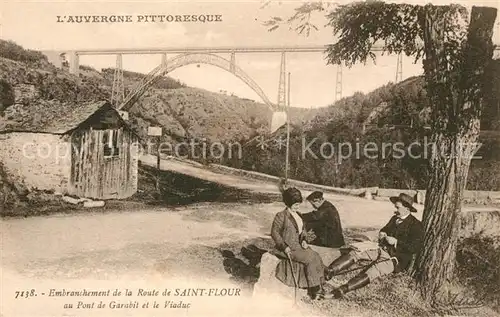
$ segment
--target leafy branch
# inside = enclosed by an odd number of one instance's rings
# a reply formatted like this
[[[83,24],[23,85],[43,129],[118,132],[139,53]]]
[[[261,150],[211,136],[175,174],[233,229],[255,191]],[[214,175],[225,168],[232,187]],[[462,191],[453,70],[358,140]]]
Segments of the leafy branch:
[[[270,32],[277,30],[280,26],[287,25],[290,31],[294,31],[300,34],[310,35],[311,31],[317,31],[319,30],[318,26],[311,22],[312,15],[316,13],[327,11],[338,5],[337,3],[328,1],[314,1],[310,2],[307,2],[294,9],[294,14],[288,18],[284,18],[275,16],[263,22],[263,25],[267,27]],[[260,8],[265,8],[271,4],[274,0],[266,0]],[[279,4],[281,4],[280,0]]]

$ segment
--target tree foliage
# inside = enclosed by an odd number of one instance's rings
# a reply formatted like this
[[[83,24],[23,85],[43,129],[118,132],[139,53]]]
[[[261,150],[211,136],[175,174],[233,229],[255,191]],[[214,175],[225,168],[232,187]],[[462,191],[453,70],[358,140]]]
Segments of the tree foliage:
[[[358,2],[340,6],[327,15],[328,24],[333,30],[333,35],[340,37],[337,42],[328,46],[328,63],[335,64],[345,63],[347,67],[359,62],[365,63],[369,57],[375,61],[376,54],[372,52],[372,47],[376,44],[382,44],[383,52],[394,53],[404,53],[409,56],[414,56],[416,60],[422,57],[422,31],[417,18],[422,7],[404,4],[390,4],[379,1],[373,2]]]
[[[429,125],[428,119],[422,114],[430,107],[424,88],[424,77],[414,77],[397,84],[387,84],[367,94],[357,93],[352,96],[344,98],[327,108],[321,109],[318,115],[305,122],[304,126],[292,126],[290,145],[291,155],[289,176],[294,179],[330,186],[359,188],[370,187],[412,189],[425,189],[428,179],[428,166],[429,148],[425,153],[423,145],[430,143],[430,130],[423,128]],[[400,160],[394,150],[380,153],[380,158],[374,159],[364,158],[362,152],[359,159],[354,155],[348,158],[343,159],[340,165],[336,166],[337,158],[325,159],[314,159],[309,153],[303,159],[301,151],[304,147],[300,140],[306,138],[306,144],[315,137],[319,138],[316,144],[323,142],[330,142],[337,148],[343,142],[362,145],[371,142],[397,145],[406,152]],[[485,135],[480,137],[481,147],[477,154],[481,159],[472,161],[470,173],[467,182],[467,190],[500,191],[500,180],[497,176],[500,172],[500,140],[493,135]],[[218,162],[230,166],[274,175],[280,177],[284,176],[284,148],[277,148],[272,141],[263,149],[257,144],[243,148],[244,155],[242,160],[236,159],[230,160],[226,158]],[[381,102],[388,102],[389,110],[373,120],[373,126],[369,127],[365,133],[361,133],[362,123]],[[319,154],[319,147],[312,147],[313,153]],[[286,138],[286,134],[282,131],[276,137]],[[250,139],[240,140],[240,144],[247,144]],[[496,104],[499,98],[495,98],[490,104]],[[297,122],[298,113],[291,118]],[[500,67],[498,72],[494,75],[500,78]],[[419,142],[416,146],[408,147],[415,142]],[[498,81],[495,89],[500,89]],[[482,123],[491,118],[484,118]]]
[[[485,101],[485,83],[487,70],[490,65],[494,47],[491,40],[497,9],[473,6],[470,16],[465,7],[455,4],[443,6],[425,5],[391,4],[380,1],[370,1],[338,6],[326,16],[337,42],[327,47],[327,60],[329,64],[344,64],[349,67],[357,63],[366,63],[368,58],[375,60],[375,55],[372,51],[374,45],[380,44],[383,52],[403,54],[423,60],[426,95],[430,107],[431,141],[434,145],[428,163],[429,180],[427,184],[426,200],[423,217],[424,234],[423,247],[417,256],[416,264],[413,270],[425,300],[432,302],[441,301],[440,297],[446,293],[446,285],[453,276],[463,194],[472,157],[476,151],[480,128],[481,111]]]
[[[275,16],[263,22],[263,25],[267,27],[269,31],[276,31],[280,26],[285,25],[291,30],[303,35],[309,36],[312,30],[318,31],[319,30],[317,25],[311,22],[312,15],[318,12],[323,12],[335,7],[338,3],[327,1],[314,1],[310,2],[306,2],[294,9],[294,14],[285,19],[279,16]],[[266,0],[262,7],[265,7],[269,5],[274,1],[270,0]]]

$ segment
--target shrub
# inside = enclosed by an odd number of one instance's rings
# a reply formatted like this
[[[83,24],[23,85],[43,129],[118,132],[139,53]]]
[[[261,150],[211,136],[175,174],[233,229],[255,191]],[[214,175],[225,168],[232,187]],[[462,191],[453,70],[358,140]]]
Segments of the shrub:
[[[85,65],[81,65],[80,64],[79,69],[89,71],[96,71],[95,68],[94,68],[90,66]]]
[[[15,100],[15,96],[14,91],[12,87],[6,80],[0,79],[0,111],[3,111],[8,107],[14,104]]]
[[[467,287],[474,291],[476,298],[481,299],[491,305],[495,309],[500,312],[500,237],[495,238],[489,237],[484,237],[476,235],[460,241],[457,250],[457,275],[460,281]]]
[[[8,41],[0,40],[0,56],[13,60],[23,62],[32,63],[42,61],[48,61],[46,56],[42,53],[38,51],[25,49],[12,41]]]

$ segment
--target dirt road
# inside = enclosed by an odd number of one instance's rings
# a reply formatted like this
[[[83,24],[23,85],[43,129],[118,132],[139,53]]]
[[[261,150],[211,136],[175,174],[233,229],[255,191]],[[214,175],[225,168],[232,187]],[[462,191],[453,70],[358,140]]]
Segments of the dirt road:
[[[121,212],[62,215],[2,220],[2,268],[27,276],[50,278],[66,277],[71,278],[89,277],[104,278],[118,277],[121,273],[144,275],[145,271],[152,273],[165,272],[182,274],[193,268],[196,272],[223,273],[220,268],[196,267],[196,259],[189,259],[189,252],[213,253],[214,248],[223,243],[255,237],[267,237],[274,214],[282,208],[281,203],[269,204],[244,205],[230,204],[203,204],[187,207],[132,210]],[[376,201],[372,212],[361,206],[363,201],[357,200],[337,201],[345,227],[379,227],[391,212],[390,205]],[[175,265],[180,255],[191,261],[189,265]],[[363,216],[367,211],[373,213],[369,219]],[[309,207],[304,203],[304,211]]]
[[[13,302],[13,292],[34,287],[45,288],[66,283],[73,288],[76,282],[94,286],[104,281],[133,281],[160,281],[191,278],[199,288],[200,283],[211,285],[230,283],[222,264],[222,257],[219,250],[221,246],[234,246],[246,240],[259,238],[265,243],[271,241],[268,235],[274,215],[284,207],[279,202],[271,204],[232,204],[210,203],[174,208],[143,206],[134,210],[118,211],[106,213],[98,212],[11,219],[4,219],[1,223],[1,269],[3,286],[2,293],[3,308],[0,312],[6,316],[39,316],[39,307],[32,305],[20,305],[18,300]],[[335,195],[326,196],[338,206],[345,228],[355,227],[372,228],[380,227],[393,212],[388,202],[373,202],[367,207],[366,201],[359,198]],[[236,176],[216,174],[210,171],[171,162],[163,162],[171,170],[203,179],[214,180],[221,184],[255,192],[277,193],[277,185],[251,180],[244,180]],[[61,308],[61,303],[50,301],[56,315]],[[310,206],[304,203],[304,211],[310,210]],[[47,307],[47,302],[41,302],[42,307]],[[189,315],[196,315],[192,309]]]
[[[1,272],[2,288],[0,316],[96,316],[126,315],[127,311],[93,310],[84,312],[61,308],[69,299],[50,299],[39,297],[29,299],[29,304],[14,298],[15,292],[33,288],[41,290],[84,287],[134,289],[146,286],[157,285],[158,289],[165,289],[165,285],[180,285],[191,282],[190,287],[216,287],[213,285],[236,285],[230,281],[222,265],[221,246],[241,246],[244,240],[255,239],[264,243],[271,241],[268,235],[273,217],[283,207],[281,203],[265,204],[232,204],[207,203],[175,208],[163,208],[143,207],[134,210],[34,217],[30,218],[7,219],[1,220]],[[208,298],[197,298],[196,307],[168,314],[175,315],[206,316],[230,316],[236,311],[241,315],[272,315],[283,314],[290,309],[288,316],[309,315],[310,311],[300,312],[285,300],[279,301],[274,299],[265,305],[238,301],[229,301],[222,297],[218,299]],[[393,213],[390,202],[370,201],[358,198],[339,196],[331,199],[339,208],[340,215],[346,230],[380,228]],[[156,315],[149,313],[139,314],[132,312],[133,316],[147,316]],[[303,211],[310,210],[304,202]],[[232,303],[234,311],[227,307]],[[315,309],[307,305],[306,309]],[[264,309],[258,314],[257,309]],[[242,309],[249,309],[243,314]],[[137,301],[145,300],[137,297]]]
[[[28,218],[4,219],[1,223],[2,245],[2,266],[4,275],[9,272],[31,277],[56,278],[62,277],[73,278],[89,277],[102,278],[118,277],[122,274],[144,276],[144,274],[184,274],[192,270],[196,272],[226,277],[220,265],[213,267],[203,265],[207,257],[218,256],[215,248],[223,244],[256,237],[268,238],[271,224],[274,215],[283,208],[281,203],[263,204],[235,204],[205,203],[201,204],[174,208],[149,207],[121,212],[56,215]],[[389,202],[381,201],[369,201],[359,198],[344,196],[326,195],[338,208],[344,229],[361,228],[365,230],[376,229],[384,225],[393,213],[393,208]],[[302,211],[310,211],[310,206],[304,201]],[[179,262],[179,258],[185,260],[188,264]],[[420,218],[422,213],[418,212],[415,216]],[[191,256],[199,253],[201,257]]]
[[[13,299],[15,291],[36,287],[40,289],[65,285],[75,287],[75,283],[86,281],[85,287],[94,286],[102,282],[113,281],[115,287],[117,281],[154,281],[192,278],[198,288],[201,282],[210,285],[217,283],[231,283],[222,266],[222,257],[218,249],[222,245],[230,245],[246,239],[258,238],[269,239],[267,235],[274,214],[282,208],[280,204],[260,205],[202,204],[191,207],[143,209],[117,212],[64,215],[1,220],[2,245],[1,268],[3,286],[2,299],[4,304],[1,312],[6,316],[40,316],[35,305],[22,305]],[[62,303],[52,309],[60,312]],[[197,316],[192,309],[190,315]]]
[[[278,191],[276,184],[255,180],[251,180],[236,176],[223,174],[214,172],[206,168],[185,162],[183,162],[173,159],[161,159],[160,166],[161,170],[166,170],[186,175],[209,181],[231,187],[262,193],[277,193]],[[157,163],[157,157],[152,155],[143,155],[140,159],[141,162],[150,166],[156,167]]]
[[[63,277],[76,278],[86,277],[105,278],[117,277],[124,273],[142,275],[157,272],[177,273],[178,269],[183,270],[187,268],[182,266],[175,268],[174,260],[181,253],[193,251],[207,251],[221,243],[237,237],[256,234],[253,221],[248,221],[238,229],[226,226],[232,216],[224,216],[229,206],[220,206],[217,218],[210,219],[204,211],[206,207],[195,208],[176,211],[171,209],[141,210],[100,214],[54,216],[23,219],[15,219],[4,221],[2,227],[3,238],[2,259],[4,269],[13,270],[26,276],[53,278]]]

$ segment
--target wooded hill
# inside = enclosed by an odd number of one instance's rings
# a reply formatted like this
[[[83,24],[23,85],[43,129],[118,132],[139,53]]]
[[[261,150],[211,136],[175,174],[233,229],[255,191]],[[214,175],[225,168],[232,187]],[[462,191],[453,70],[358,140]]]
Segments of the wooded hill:
[[[358,93],[340,100],[331,106],[320,110],[313,119],[300,126],[292,125],[290,148],[290,168],[289,177],[305,181],[327,185],[345,187],[365,187],[376,186],[388,188],[397,188],[420,189],[425,188],[427,179],[425,153],[423,145],[430,142],[429,135],[429,109],[422,77],[413,77],[395,85],[390,83],[367,94]],[[467,190],[500,190],[500,107],[500,61],[494,60],[489,68],[488,79],[484,84],[485,106],[482,113],[480,141],[482,144],[471,165]],[[281,129],[267,140],[275,146],[264,146],[260,143],[255,142],[247,148],[243,160],[226,159],[223,163],[238,168],[253,170],[278,176],[284,176],[285,148],[279,148],[274,140],[285,137],[285,129]],[[361,151],[357,158],[354,154],[339,163],[338,156],[341,143],[350,143],[354,153],[357,143]],[[394,145],[401,141],[401,148],[406,148],[403,156],[392,150],[382,151],[382,143]],[[363,154],[363,147],[368,143],[375,143],[379,150],[369,158]],[[323,156],[320,155],[320,146],[325,143],[334,144],[334,154],[330,157],[331,150],[327,147]],[[318,158],[313,157],[308,151],[304,158],[303,151],[314,138],[318,138],[310,148]],[[412,142],[419,142],[422,147],[412,146],[411,151],[414,156],[410,157],[408,147]],[[346,145],[342,152],[345,157],[349,150]]]

